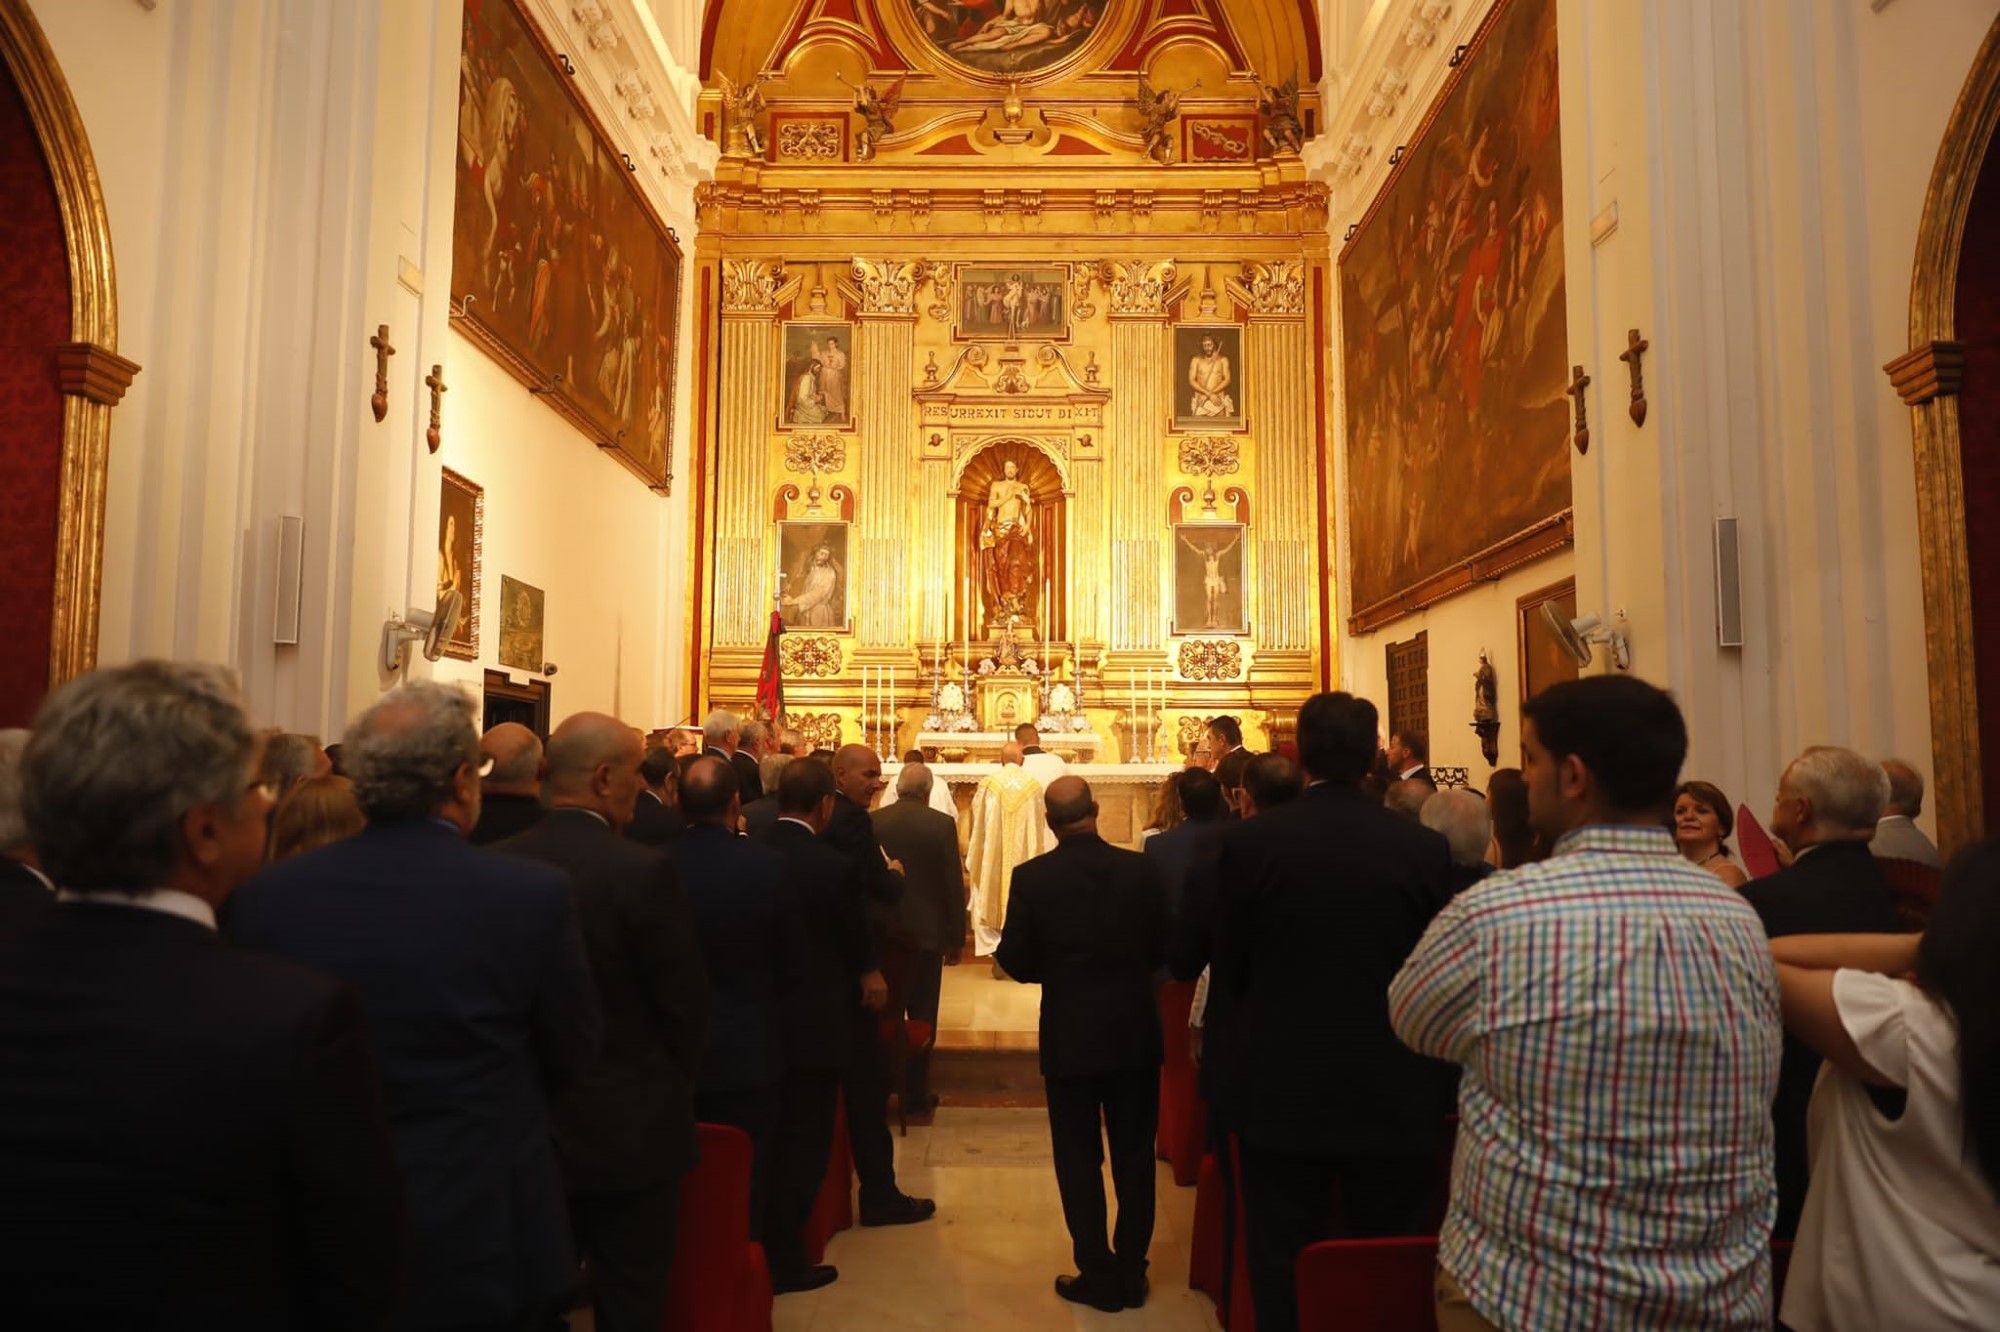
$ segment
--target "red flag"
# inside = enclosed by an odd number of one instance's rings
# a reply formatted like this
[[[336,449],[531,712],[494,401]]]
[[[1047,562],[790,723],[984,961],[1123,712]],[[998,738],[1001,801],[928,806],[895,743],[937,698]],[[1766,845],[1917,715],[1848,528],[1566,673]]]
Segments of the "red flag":
[[[780,665],[780,638],[785,630],[780,613],[775,610],[771,614],[769,629],[756,692],[756,701],[766,719],[775,720],[782,714],[783,706],[782,679]]]

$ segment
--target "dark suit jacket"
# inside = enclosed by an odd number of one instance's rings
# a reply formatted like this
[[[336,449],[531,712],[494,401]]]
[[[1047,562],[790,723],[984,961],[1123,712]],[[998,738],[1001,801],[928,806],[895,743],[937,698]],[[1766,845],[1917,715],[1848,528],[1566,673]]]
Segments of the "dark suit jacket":
[[[778,802],[775,795],[768,795],[742,805],[745,836],[761,840],[766,839],[778,820]]]
[[[1186,820],[1172,828],[1146,839],[1141,850],[1159,869],[1173,917],[1177,921],[1181,917],[1188,872],[1200,847],[1218,836],[1226,821],[1219,817],[1211,820]]]
[[[557,1153],[569,1192],[603,1192],[644,1187],[680,1176],[695,1160],[694,1080],[706,1025],[707,982],[691,913],[676,868],[663,854],[618,837],[604,820],[586,811],[558,807],[534,829],[497,845],[496,850],[540,860],[567,872],[575,890],[577,912],[603,1019],[603,1040],[597,1057],[555,1107]]]
[[[738,777],[741,801],[746,805],[763,796],[759,765],[756,759],[740,749],[732,755],[710,746],[702,751],[704,757],[717,757],[729,762]]]
[[[40,921],[54,905],[54,895],[43,881],[25,866],[4,855],[0,855],[0,939],[8,938],[29,928]]]
[[[1045,1078],[1068,1078],[1142,1070],[1160,1065],[1164,1051],[1153,975],[1164,959],[1168,927],[1167,906],[1157,869],[1140,854],[1111,846],[1093,833],[1062,838],[1055,850],[1018,865],[1013,872],[1005,925],[994,959],[1014,980],[1043,985],[1040,1021],[1040,1065]]]
[[[467,839],[475,846],[485,846],[519,834],[538,824],[547,812],[538,797],[502,793],[482,796],[480,818]]]
[[[1316,1155],[1430,1151],[1445,1107],[1438,1102],[1449,1071],[1411,1052],[1393,1035],[1388,1018],[1386,990],[1444,899],[1451,862],[1442,836],[1366,800],[1355,786],[1322,782],[1283,806],[1227,828],[1218,845],[1219,914],[1215,981],[1231,988],[1241,1040],[1243,1131],[1266,1149]]]
[[[685,820],[678,810],[668,806],[651,789],[642,789],[636,799],[632,818],[624,830],[626,838],[645,846],[663,847],[679,836],[686,826]]]
[[[1453,863],[1445,887],[1446,901],[1482,881],[1493,873],[1494,869],[1491,865],[1483,863],[1469,866],[1463,866]]]
[[[770,849],[711,825],[695,824],[677,842],[672,852],[691,906],[709,983],[709,1019],[697,1088],[715,1092],[776,1087],[785,1070],[781,1003],[797,982],[798,965],[785,921],[782,860]]]
[[[930,807],[924,800],[900,798],[877,808],[870,817],[881,848],[904,865],[904,890],[900,913],[901,931],[915,947],[927,953],[942,954],[958,951],[966,935],[967,909],[963,864],[959,854],[956,820]]]
[[[835,793],[833,818],[822,835],[824,840],[851,863],[868,917],[871,947],[870,970],[878,965],[882,942],[893,937],[902,942],[901,903],[904,891],[904,877],[887,867],[869,812],[844,794]]]
[[[567,877],[557,870],[468,845],[450,825],[429,818],[369,827],[358,836],[268,868],[233,897],[227,925],[238,943],[306,963],[349,982],[359,991],[380,1062],[413,1225],[411,1281],[395,1326],[425,1328],[508,1319],[568,1291],[573,1276],[562,1187],[551,1139],[550,1107],[594,1056],[601,1023]]]
[[[380,1328],[395,1304],[403,1236],[401,1195],[376,1068],[355,994],[332,979],[286,961],[232,947],[200,923],[126,904],[64,903],[24,935],[0,943],[0,1033],[6,1090],[0,1098],[0,1232],[6,1246],[5,1323],[18,1328],[283,1329]]]
[[[788,1067],[823,1073],[845,1068],[868,948],[864,915],[850,863],[802,823],[776,820],[762,842],[782,858],[784,909],[798,963],[798,978],[784,1005],[784,1042]]]
[[[1758,913],[1770,938],[1807,933],[1902,932],[1907,929],[1896,914],[1893,896],[1866,842],[1827,843],[1800,855],[1792,866],[1743,886],[1742,895]],[[1803,1201],[1807,1162],[1806,1113],[1821,1061],[1815,1052],[1788,1032],[1785,1037],[1773,1114],[1780,1189],[1779,1233],[1789,1235]]]

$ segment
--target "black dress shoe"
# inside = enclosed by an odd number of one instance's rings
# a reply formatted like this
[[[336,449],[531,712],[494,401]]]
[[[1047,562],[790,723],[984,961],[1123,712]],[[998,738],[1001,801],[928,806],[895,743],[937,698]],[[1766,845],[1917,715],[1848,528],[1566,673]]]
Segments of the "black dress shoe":
[[[1054,1290],[1064,1300],[1085,1305],[1104,1312],[1116,1313],[1127,1307],[1122,1297],[1112,1285],[1099,1283],[1081,1275],[1055,1277]]]
[[[876,1227],[915,1224],[929,1219],[936,1213],[936,1203],[930,1199],[913,1197],[899,1193],[890,1199],[876,1204],[864,1202],[860,1210],[860,1224],[865,1227]]]
[[[1149,1281],[1143,1273],[1135,1277],[1124,1278],[1120,1284],[1123,1307],[1129,1309],[1136,1309],[1145,1306],[1149,1293]]]
[[[793,1272],[773,1274],[772,1285],[775,1294],[798,1293],[818,1289],[833,1283],[838,1277],[837,1267],[826,1264],[805,1267]]]

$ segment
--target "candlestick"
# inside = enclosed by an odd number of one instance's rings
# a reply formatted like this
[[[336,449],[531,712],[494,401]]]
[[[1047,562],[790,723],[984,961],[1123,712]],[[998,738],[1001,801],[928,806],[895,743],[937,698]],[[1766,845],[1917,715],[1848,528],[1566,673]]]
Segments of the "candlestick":
[[[888,704],[885,724],[888,728],[887,742],[889,755],[894,756],[897,735],[897,728],[895,722],[896,712],[896,671],[893,663],[888,669]]]

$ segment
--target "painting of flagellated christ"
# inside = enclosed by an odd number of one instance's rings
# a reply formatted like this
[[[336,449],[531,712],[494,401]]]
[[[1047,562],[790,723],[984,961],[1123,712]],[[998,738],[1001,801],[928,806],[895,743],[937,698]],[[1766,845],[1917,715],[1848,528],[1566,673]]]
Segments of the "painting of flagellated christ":
[[[1441,97],[1421,138],[1411,146],[1340,259],[1353,605],[1358,615],[1397,602],[1484,551],[1529,533],[1570,507],[1568,399],[1556,25],[1556,0],[1502,0]]]
[[[466,312],[461,324],[492,355],[590,436],[656,485],[668,478],[681,258],[678,247],[642,199],[627,169],[581,104],[515,0],[477,0],[464,6],[451,285],[453,304]]]

